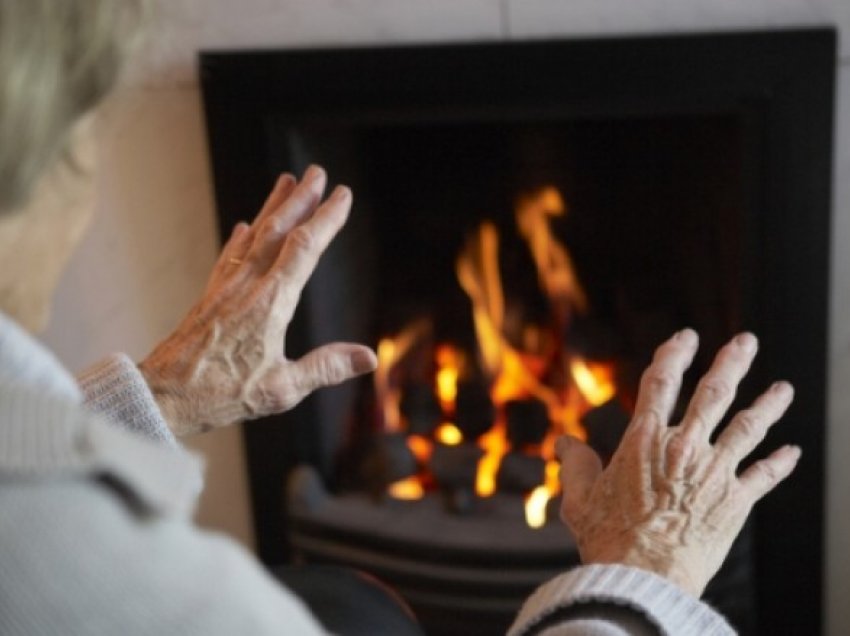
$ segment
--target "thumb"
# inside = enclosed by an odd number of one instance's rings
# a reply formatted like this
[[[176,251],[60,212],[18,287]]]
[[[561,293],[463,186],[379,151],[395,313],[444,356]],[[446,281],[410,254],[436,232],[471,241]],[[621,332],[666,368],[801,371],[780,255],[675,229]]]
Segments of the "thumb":
[[[362,345],[349,343],[332,343],[312,350],[294,363],[295,383],[299,390],[305,395],[321,387],[335,385],[360,375],[374,371],[377,366],[377,357],[371,349]]]
[[[561,518],[569,526],[573,526],[572,521],[578,518],[584,509],[590,492],[602,471],[602,462],[598,455],[591,447],[574,437],[568,436],[561,436],[556,443],[556,452],[561,463],[561,470],[560,479],[563,492],[561,507]]]

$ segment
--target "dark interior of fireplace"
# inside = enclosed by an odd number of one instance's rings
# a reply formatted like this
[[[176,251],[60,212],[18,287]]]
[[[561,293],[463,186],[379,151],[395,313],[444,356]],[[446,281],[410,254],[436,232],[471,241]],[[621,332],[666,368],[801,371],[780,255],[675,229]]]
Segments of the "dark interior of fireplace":
[[[557,518],[553,496],[542,528],[530,528],[522,507],[544,472],[544,432],[530,440],[530,412],[560,433],[551,403],[533,397],[555,393],[570,404],[571,421],[605,457],[613,450],[634,399],[639,375],[659,343],[682,326],[700,332],[701,351],[685,381],[685,396],[722,342],[744,328],[759,333],[763,353],[735,402],[741,408],[777,376],[797,385],[797,404],[765,444],[801,443],[806,459],[792,482],[762,502],[706,596],[742,634],[819,633],[822,562],[826,295],[834,32],[817,30],[580,41],[313,51],[211,52],[202,55],[202,76],[222,234],[260,202],[274,175],[319,163],[356,193],[353,217],[319,264],[287,336],[287,355],[295,356],[332,339],[398,346],[406,335],[413,344],[380,375],[319,392],[289,413],[245,427],[259,554],[269,565],[289,561],[342,564],[365,569],[390,582],[411,604],[429,634],[504,632],[523,597],[538,583],[578,562],[575,546]],[[497,235],[498,317],[503,347],[536,368],[536,385],[499,403],[486,367],[473,296],[460,281],[459,263],[486,225]],[[544,199],[546,239],[565,255],[574,295],[551,294],[518,219],[523,205]],[[495,494],[476,493],[480,448],[502,418],[509,442]],[[455,401],[442,407],[436,377],[445,348],[464,361]],[[595,402],[569,373],[576,358],[589,368],[604,368],[611,394]],[[412,499],[393,495],[392,482],[415,479],[422,491]],[[459,420],[461,442],[440,438],[441,421]],[[427,458],[415,455],[411,437],[427,440]],[[395,395],[397,415],[387,415],[389,394]]]

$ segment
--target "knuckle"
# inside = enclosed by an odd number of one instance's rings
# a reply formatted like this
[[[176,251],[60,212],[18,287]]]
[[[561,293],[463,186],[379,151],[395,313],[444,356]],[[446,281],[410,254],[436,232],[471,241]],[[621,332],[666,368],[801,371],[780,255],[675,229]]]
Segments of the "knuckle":
[[[667,448],[668,460],[673,461],[679,464],[683,464],[690,460],[693,450],[693,445],[690,439],[683,435],[677,435],[669,441]]]
[[[728,382],[721,378],[716,376],[708,376],[702,380],[701,390],[710,401],[724,401],[731,395],[732,390]]]
[[[677,377],[671,371],[650,368],[646,373],[644,377],[644,388],[655,393],[668,393],[675,389],[678,383]]]
[[[287,238],[287,242],[297,251],[306,252],[312,251],[315,244],[315,237],[312,231],[305,225],[300,225],[292,230]]]
[[[760,437],[762,430],[761,420],[751,411],[742,411],[736,418],[735,425],[741,435],[750,438]]]
[[[326,356],[319,361],[318,368],[318,376],[321,382],[326,385],[338,384],[346,379],[347,375],[347,368],[337,356]]]
[[[757,462],[754,467],[755,469],[765,482],[771,484],[775,484],[780,480],[780,476],[775,466],[769,462],[765,461]]]

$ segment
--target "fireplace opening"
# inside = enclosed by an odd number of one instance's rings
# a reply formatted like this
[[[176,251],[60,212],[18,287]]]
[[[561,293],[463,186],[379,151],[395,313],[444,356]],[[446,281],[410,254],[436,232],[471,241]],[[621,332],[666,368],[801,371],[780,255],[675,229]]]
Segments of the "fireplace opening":
[[[292,357],[332,339],[356,339],[375,346],[381,363],[375,376],[316,394],[292,412],[248,427],[246,437],[260,553],[271,564],[285,559],[348,564],[382,576],[407,598],[430,634],[503,632],[523,598],[539,583],[579,561],[572,539],[557,519],[558,482],[552,442],[563,431],[585,438],[606,459],[626,426],[640,375],[659,342],[686,325],[701,333],[701,349],[682,390],[686,397],[722,342],[743,328],[758,332],[764,352],[740,392],[737,407],[746,406],[773,378],[788,377],[797,387],[797,405],[770,439],[799,442],[813,463],[800,465],[795,481],[761,504],[707,595],[743,634],[770,633],[778,625],[816,634],[820,618],[825,323],[833,32],[814,31],[569,42],[252,53],[208,53],[202,57],[205,99],[223,231],[239,219],[247,202],[260,200],[273,174],[320,162],[333,180],[353,186],[355,210],[307,286],[286,343]],[[266,168],[266,180],[251,173],[250,157]]]
[[[475,623],[483,633],[503,632],[524,597],[539,583],[578,560],[570,536],[558,522],[559,468],[553,449],[556,436],[566,433],[588,440],[606,460],[617,446],[634,403],[639,376],[658,344],[679,328],[691,325],[702,334],[703,346],[694,370],[705,371],[719,343],[743,327],[739,288],[746,273],[740,248],[745,200],[746,130],[735,116],[706,113],[695,115],[560,120],[373,124],[347,123],[270,127],[269,144],[324,164],[331,175],[353,185],[358,201],[351,228],[316,275],[317,288],[308,297],[312,318],[359,315],[380,362],[372,383],[363,382],[347,404],[335,395],[321,426],[335,419],[343,432],[326,480],[343,501],[305,497],[316,485],[299,471],[290,492],[291,540],[299,559],[365,566],[397,587],[434,633],[451,633],[450,625]],[[731,567],[736,578],[719,577],[722,594],[711,598],[741,627],[752,621],[751,554],[742,548]],[[441,550],[449,550],[476,574],[462,578],[457,571],[412,575]],[[507,552],[517,561],[507,582],[482,584],[480,569],[496,570]],[[357,292],[337,307],[318,308],[346,289]],[[377,520],[391,529],[377,532],[383,540],[405,548],[374,547]],[[391,553],[404,551],[404,565],[381,563]],[[483,539],[480,525],[498,529],[494,543]],[[447,580],[465,583],[438,591]],[[355,545],[369,555],[350,553]],[[478,551],[478,563],[467,562]]]

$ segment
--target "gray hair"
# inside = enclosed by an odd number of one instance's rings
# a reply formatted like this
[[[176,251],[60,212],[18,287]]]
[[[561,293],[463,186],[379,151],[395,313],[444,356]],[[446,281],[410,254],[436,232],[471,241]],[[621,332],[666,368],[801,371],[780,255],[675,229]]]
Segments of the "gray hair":
[[[0,213],[17,208],[26,202],[38,180],[57,159],[65,153],[72,128],[80,118],[98,104],[114,85],[141,18],[144,0],[0,0]]]

